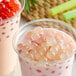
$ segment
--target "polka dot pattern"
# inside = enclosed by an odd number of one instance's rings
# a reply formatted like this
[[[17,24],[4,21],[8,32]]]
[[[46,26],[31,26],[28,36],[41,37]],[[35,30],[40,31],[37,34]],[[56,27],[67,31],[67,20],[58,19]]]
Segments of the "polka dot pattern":
[[[18,16],[13,19],[11,19],[11,20],[4,23],[0,24],[0,41],[2,41],[5,37],[7,39],[11,37],[16,30],[17,28],[14,26],[19,25],[20,16]],[[17,20],[18,23],[16,23]],[[11,25],[12,25],[12,26],[11,27]]]
[[[26,76],[29,76],[29,72],[30,72],[30,74],[31,76],[66,76],[66,75],[68,76],[71,75],[71,70],[73,70],[71,69],[72,66],[71,66],[73,62],[74,57],[71,58],[69,59],[70,61],[69,63],[67,59],[64,63],[60,64],[59,63],[56,63],[55,65],[49,65],[49,67],[47,66],[45,67],[43,64],[42,65],[38,65],[38,64],[35,67],[34,64],[23,60],[21,63],[23,63],[23,68],[21,68],[25,70],[25,75],[24,72],[22,72],[23,73],[23,76],[27,75]],[[28,71],[30,71],[28,72]],[[29,63],[29,64],[28,64]],[[25,68],[26,67],[26,68]]]

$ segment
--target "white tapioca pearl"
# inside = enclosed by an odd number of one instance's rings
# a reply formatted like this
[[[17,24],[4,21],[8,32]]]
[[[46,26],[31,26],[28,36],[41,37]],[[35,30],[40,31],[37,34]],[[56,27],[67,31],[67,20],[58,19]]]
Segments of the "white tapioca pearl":
[[[38,34],[37,35],[40,39],[40,34]]]
[[[40,36],[44,35],[44,32],[42,32],[41,31]]]
[[[32,36],[31,34],[31,39],[34,40],[33,34]]]
[[[43,54],[41,51],[40,53],[41,57]]]
[[[26,48],[27,49],[29,50],[29,47],[27,45]]]
[[[69,48],[69,45],[67,43],[66,47]]]
[[[55,51],[59,52],[58,51],[58,47],[55,47]]]
[[[48,60],[45,56],[44,60],[47,62]]]
[[[65,54],[61,54],[60,57],[62,60],[65,56]]]
[[[31,44],[31,41],[29,39],[28,44]]]
[[[56,55],[54,51],[51,51],[51,53],[54,57]]]
[[[51,59],[53,56],[51,53],[51,52],[48,51],[47,54],[47,58]]]
[[[51,41],[50,40],[46,40],[48,41],[46,42],[47,46],[53,45]]]
[[[45,47],[44,49],[45,53],[47,50]]]
[[[33,54],[31,54],[31,57],[34,58]]]
[[[10,9],[7,8],[9,13],[10,11],[11,13]]]
[[[62,40],[59,41],[61,42],[59,43],[64,44],[64,41]]]
[[[54,45],[55,43],[56,45],[56,41],[55,38],[52,39]]]
[[[35,49],[34,51],[35,55],[37,53]]]

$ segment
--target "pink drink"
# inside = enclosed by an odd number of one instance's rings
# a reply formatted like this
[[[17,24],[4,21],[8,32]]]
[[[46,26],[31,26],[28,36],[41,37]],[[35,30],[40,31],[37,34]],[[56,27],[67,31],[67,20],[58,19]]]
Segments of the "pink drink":
[[[18,0],[2,0],[0,3],[0,76],[5,76],[9,74],[14,70],[18,60],[17,59],[17,55],[14,51],[12,45],[12,38],[15,32],[18,30],[19,26],[20,18],[20,14],[22,10],[23,5],[22,7],[21,4]]]
[[[71,76],[72,71],[72,67],[74,58],[75,44],[75,42],[71,36],[64,32],[56,29],[57,28],[44,28],[38,27],[34,29],[31,28],[35,27],[36,23],[35,24],[29,23],[29,26],[28,24],[27,29],[24,29],[26,26],[21,29],[20,30],[16,35],[17,37],[16,36],[17,40],[15,43],[16,43],[15,47],[19,56],[20,62],[21,64],[22,76]],[[32,25],[33,27],[30,26]],[[38,23],[37,24],[38,26]],[[20,35],[17,35],[18,34]]]

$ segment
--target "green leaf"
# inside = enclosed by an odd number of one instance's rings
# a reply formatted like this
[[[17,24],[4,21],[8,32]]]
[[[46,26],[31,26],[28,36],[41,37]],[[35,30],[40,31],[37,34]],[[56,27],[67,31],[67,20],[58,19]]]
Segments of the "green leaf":
[[[26,0],[25,5],[26,12],[29,13],[30,11],[30,0]]]
[[[69,9],[71,9],[75,7],[76,7],[76,0],[71,0],[69,1],[64,3],[60,5],[54,7],[49,10],[51,15],[53,16],[57,14],[61,13]]]
[[[35,5],[42,6],[35,0],[25,0],[25,9],[27,13],[30,13],[31,9],[31,4],[33,8],[37,8],[36,7]]]
[[[76,18],[76,10],[72,10],[72,11],[67,12],[63,14],[64,18],[64,20],[68,21],[66,20],[72,20],[70,19]]]

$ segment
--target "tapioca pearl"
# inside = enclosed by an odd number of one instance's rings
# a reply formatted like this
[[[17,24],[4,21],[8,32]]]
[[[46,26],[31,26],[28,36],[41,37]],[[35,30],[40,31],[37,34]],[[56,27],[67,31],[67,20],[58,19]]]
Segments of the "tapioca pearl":
[[[1,28],[4,29],[6,29],[6,27]]]
[[[51,71],[52,74],[55,74],[55,71]]]
[[[8,38],[9,38],[9,34],[8,36],[5,37]]]
[[[2,35],[5,35],[5,32],[2,32]]]
[[[67,69],[70,67],[66,66],[66,70]]]
[[[36,71],[39,73],[41,73],[41,70],[37,69]]]

